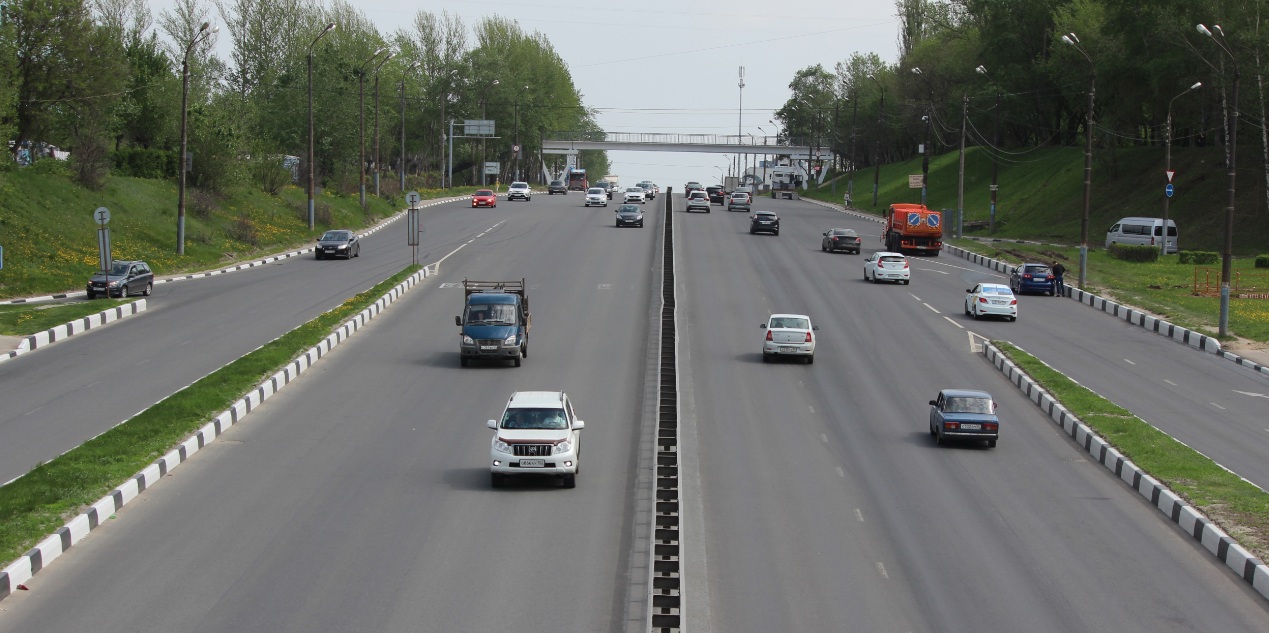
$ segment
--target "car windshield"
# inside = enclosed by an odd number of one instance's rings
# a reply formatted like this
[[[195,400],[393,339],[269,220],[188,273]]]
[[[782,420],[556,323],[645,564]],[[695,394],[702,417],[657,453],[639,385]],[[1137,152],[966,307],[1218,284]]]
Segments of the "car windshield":
[[[467,323],[472,324],[499,325],[514,325],[516,321],[515,306],[511,304],[473,304],[468,306]]]
[[[759,212],[755,214],[755,218],[762,220],[774,220],[776,216],[774,213],[766,212]]]
[[[328,231],[321,237],[321,241],[343,241],[349,238],[349,231]]]
[[[554,180],[550,182],[551,187],[552,186],[563,186],[563,181],[558,180]]]
[[[1050,269],[1046,266],[1042,265],[1034,265],[1030,266],[1026,266],[1022,272],[1026,273],[1042,275],[1046,275],[1050,273]]]
[[[125,261],[114,261],[110,273],[112,275],[127,275],[131,266],[131,262]]]
[[[528,189],[528,184],[524,182],[513,182],[510,186],[511,188],[522,189]]]
[[[952,413],[991,414],[992,410],[991,400],[987,398],[977,397],[955,396],[945,398],[944,411]]]
[[[638,193],[642,193],[643,189],[639,187],[631,187],[626,189],[627,192]]]
[[[770,328],[796,329],[805,330],[810,329],[809,322],[807,319],[799,317],[773,317],[770,324]]]
[[[605,189],[595,187],[588,190],[588,194],[600,195],[605,193]]]
[[[524,429],[561,430],[569,428],[563,409],[553,408],[514,408],[506,410],[502,421],[501,428],[508,429]]]
[[[1012,290],[1005,286],[984,286],[981,290],[982,294],[1012,295]]]
[[[903,257],[890,256],[880,257],[880,262],[884,264],[900,264],[905,261]]]
[[[854,235],[854,231],[846,229],[834,229],[830,231],[830,235],[835,236],[847,236]]]
[[[640,213],[640,207],[633,205],[624,205],[618,208],[618,212],[625,213]]]
[[[477,196],[492,196],[495,194],[490,190],[477,190],[474,195]]]

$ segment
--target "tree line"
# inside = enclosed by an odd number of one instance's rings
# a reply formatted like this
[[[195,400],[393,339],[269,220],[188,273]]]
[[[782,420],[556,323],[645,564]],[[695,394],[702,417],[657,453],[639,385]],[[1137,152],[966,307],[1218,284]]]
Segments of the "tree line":
[[[783,141],[830,148],[840,165],[861,168],[913,158],[927,138],[934,152],[955,150],[963,130],[969,144],[984,147],[1005,164],[1030,147],[1084,146],[1091,94],[1095,151],[1164,143],[1171,113],[1171,143],[1183,146],[1223,145],[1228,153],[1232,112],[1240,123],[1239,147],[1258,146],[1265,183],[1269,183],[1269,125],[1265,96],[1265,64],[1269,62],[1269,33],[1260,30],[1269,8],[1266,1],[1187,0],[897,0],[899,61],[889,65],[874,53],[856,52],[829,70],[820,63],[798,70],[789,85],[792,95],[777,112]],[[1268,200],[1250,213],[1269,213]]]
[[[453,14],[421,11],[392,33],[381,33],[356,5],[340,0],[324,5],[318,0],[177,0],[172,8],[153,17],[145,0],[0,0],[0,134],[10,142],[5,168],[43,158],[49,146],[68,151],[73,175],[82,185],[99,188],[110,173],[173,178],[178,170],[183,92],[188,98],[189,185],[215,192],[246,183],[275,190],[293,173],[303,173],[308,141],[308,61],[312,59],[315,170],[321,186],[348,193],[358,190],[363,171],[383,174],[380,185],[392,195],[402,169],[413,187],[480,183],[480,161],[500,161],[502,181],[514,175],[513,143],[519,142],[521,176],[542,178],[543,157],[552,172],[563,168],[563,157],[540,154],[541,139],[555,131],[598,131],[594,111],[585,105],[567,66],[543,34],[524,32],[515,21],[494,16],[470,26]],[[496,139],[453,139],[453,180],[445,183],[448,120],[494,119]],[[604,152],[582,152],[581,165],[606,174],[609,163]],[[221,59],[215,51],[228,49],[228,59]]]

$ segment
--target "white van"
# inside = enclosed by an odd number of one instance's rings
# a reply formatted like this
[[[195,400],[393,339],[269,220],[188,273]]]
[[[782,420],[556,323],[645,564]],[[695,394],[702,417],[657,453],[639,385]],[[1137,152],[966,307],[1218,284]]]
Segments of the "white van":
[[[1105,247],[1109,248],[1112,244],[1159,246],[1163,232],[1163,220],[1159,218],[1133,217],[1125,217],[1118,221],[1106,232]],[[1175,222],[1169,218],[1167,222],[1167,253],[1178,253],[1178,234]]]

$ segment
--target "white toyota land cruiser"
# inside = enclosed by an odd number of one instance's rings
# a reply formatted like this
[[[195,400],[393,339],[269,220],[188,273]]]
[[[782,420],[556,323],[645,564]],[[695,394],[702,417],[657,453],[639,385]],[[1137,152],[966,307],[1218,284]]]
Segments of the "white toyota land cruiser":
[[[488,427],[496,431],[491,442],[491,486],[500,487],[508,476],[549,476],[560,477],[564,488],[574,488],[579,467],[580,432],[585,423],[576,417],[570,400],[563,391],[523,391],[513,393],[504,410],[501,420],[488,420]]]

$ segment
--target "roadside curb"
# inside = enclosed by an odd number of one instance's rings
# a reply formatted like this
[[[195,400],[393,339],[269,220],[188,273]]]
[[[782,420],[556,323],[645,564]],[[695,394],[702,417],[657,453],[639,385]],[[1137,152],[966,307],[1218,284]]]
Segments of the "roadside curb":
[[[45,331],[23,337],[15,349],[0,353],[0,363],[53,343],[121,319],[146,311],[147,303],[144,298],[127,304],[122,305],[60,325]]]
[[[268,264],[313,252],[314,247],[310,246],[302,249],[285,252],[219,269],[195,273],[181,274],[153,280],[156,285],[198,278],[204,278],[263,266]],[[0,305],[46,302],[59,299],[75,298],[86,296],[86,291],[76,291],[65,293],[0,301]],[[376,233],[406,214],[407,210],[403,209],[385,218],[374,226],[358,234],[363,237]],[[467,199],[471,196],[460,196],[432,200],[417,208],[421,209]]]
[[[425,267],[381,296],[376,302],[337,328],[322,341],[301,354],[282,369],[260,383],[250,392],[156,461],[100,499],[12,563],[0,570],[0,601],[16,590],[24,589],[22,584],[89,534],[144,491],[158,483],[161,478],[241,420],[262,403],[301,375],[336,346],[350,337],[409,290],[431,274]]]
[[[1261,374],[1269,377],[1269,367],[1225,350],[1218,339],[1171,323],[1144,313],[1139,309],[1127,306],[1075,288],[1068,286],[1065,295],[1084,304],[1126,321],[1137,326],[1204,352],[1210,353]],[[1007,275],[1012,273],[1014,265],[977,254],[956,246],[944,245],[948,252],[961,258]],[[852,216],[881,223],[878,217],[849,210],[843,210],[832,204],[804,198],[804,200],[827,207]],[[1037,244],[1043,243],[1017,240],[991,240],[998,242]]]
[[[983,342],[982,353],[1001,373],[1063,429],[1065,433],[1108,470],[1143,497],[1246,582],[1264,598],[1269,598],[1269,566],[1259,560],[1194,507],[1188,504],[1178,495],[1130,461],[1071,413],[989,342]]]

